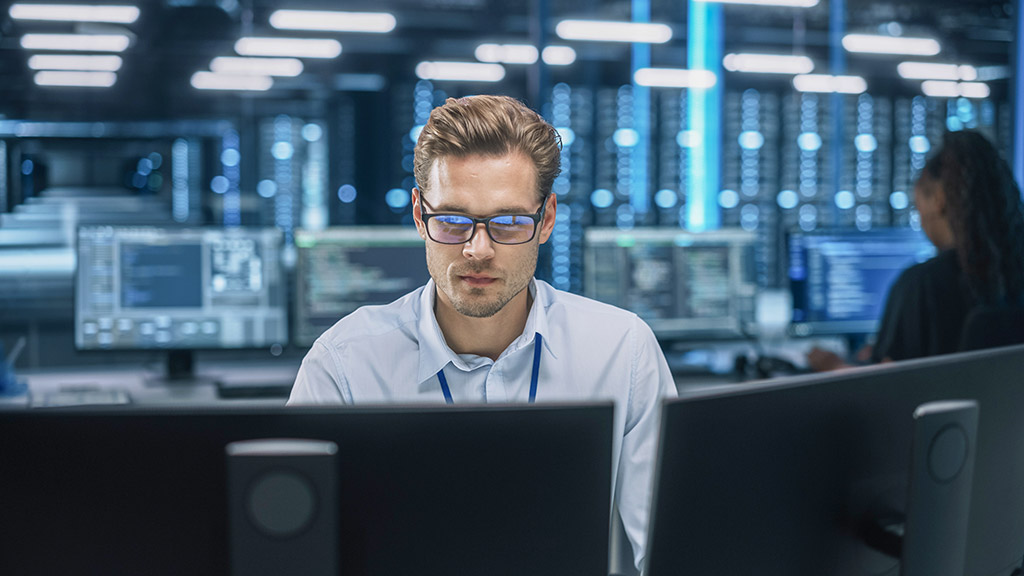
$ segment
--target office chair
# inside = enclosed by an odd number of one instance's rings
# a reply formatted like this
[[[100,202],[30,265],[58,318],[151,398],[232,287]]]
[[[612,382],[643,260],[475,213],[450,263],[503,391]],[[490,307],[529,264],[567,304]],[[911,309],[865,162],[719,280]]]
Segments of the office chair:
[[[959,351],[975,350],[1024,343],[1024,308],[1013,307],[980,306],[973,309],[967,317],[961,336]]]

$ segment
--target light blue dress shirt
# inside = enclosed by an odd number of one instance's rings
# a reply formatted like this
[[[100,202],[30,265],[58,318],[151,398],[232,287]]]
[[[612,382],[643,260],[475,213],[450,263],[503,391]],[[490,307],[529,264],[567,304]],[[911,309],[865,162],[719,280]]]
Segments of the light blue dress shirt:
[[[446,402],[436,373],[443,369],[455,404],[528,402],[536,333],[543,337],[536,402],[615,401],[615,430],[613,479],[614,495],[637,565],[642,567],[659,428],[660,400],[677,394],[666,360],[650,328],[633,313],[583,297],[556,290],[544,281],[532,280],[529,288],[534,300],[523,333],[494,361],[486,357],[455,353],[447,345],[434,314],[435,285],[431,279],[426,285],[385,306],[365,306],[340,320],[313,344],[299,370],[288,404],[321,404],[442,403]]]

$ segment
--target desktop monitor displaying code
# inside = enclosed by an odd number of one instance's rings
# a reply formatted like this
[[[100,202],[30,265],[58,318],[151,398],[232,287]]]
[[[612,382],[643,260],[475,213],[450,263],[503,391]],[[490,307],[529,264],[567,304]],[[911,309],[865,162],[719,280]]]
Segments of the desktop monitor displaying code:
[[[695,339],[744,336],[753,327],[756,290],[753,255],[755,234],[739,230],[722,230],[700,233],[692,233],[677,229],[640,228],[628,231],[604,228],[590,228],[585,233],[584,264],[585,294],[589,297],[635,312],[649,324],[659,338]]]
[[[426,262],[424,242],[414,227],[344,227],[317,231],[297,230],[295,238],[297,248],[294,341],[300,345],[310,345],[326,330],[343,317],[362,306],[387,304],[425,284],[429,278]]]
[[[135,227],[91,226],[78,229],[75,311],[75,340],[77,349],[212,349],[259,348],[286,344],[288,334],[285,274],[281,265],[282,233],[277,229]]]
[[[792,233],[789,238],[788,273],[793,302],[792,331],[797,336],[820,334],[869,334],[876,331],[891,287],[902,271],[935,255],[935,249],[923,233],[909,229],[880,229],[868,231],[848,230]]]

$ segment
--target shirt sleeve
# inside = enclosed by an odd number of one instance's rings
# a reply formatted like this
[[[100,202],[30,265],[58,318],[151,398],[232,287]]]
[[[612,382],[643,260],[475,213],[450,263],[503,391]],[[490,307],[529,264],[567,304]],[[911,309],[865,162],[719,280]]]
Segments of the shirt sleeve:
[[[318,340],[314,344],[303,360],[297,375],[287,405],[343,404],[348,404],[352,402],[347,382],[331,349],[325,344]]]
[[[917,280],[919,269],[912,267],[903,272],[893,285],[887,299],[875,346],[872,351],[872,361],[877,363],[887,359],[896,361],[928,355],[926,349],[928,316],[926,300]]]
[[[623,439],[619,463],[616,499],[625,530],[633,549],[635,563],[638,569],[642,569],[646,553],[645,549],[659,431],[662,399],[676,397],[676,387],[666,360],[651,329],[637,317],[633,330],[633,355],[632,378]]]

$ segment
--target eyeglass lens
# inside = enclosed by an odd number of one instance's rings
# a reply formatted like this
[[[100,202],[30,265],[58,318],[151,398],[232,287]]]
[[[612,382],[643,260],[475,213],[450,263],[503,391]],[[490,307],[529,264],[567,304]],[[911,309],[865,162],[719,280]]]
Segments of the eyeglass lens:
[[[505,244],[515,244],[528,242],[532,239],[535,228],[535,221],[528,217],[520,215],[503,215],[492,217],[489,221],[487,228],[491,237],[495,242]],[[429,219],[427,223],[431,238],[438,242],[452,244],[466,243],[471,237],[475,227],[475,222],[467,217],[456,215],[439,215]]]

